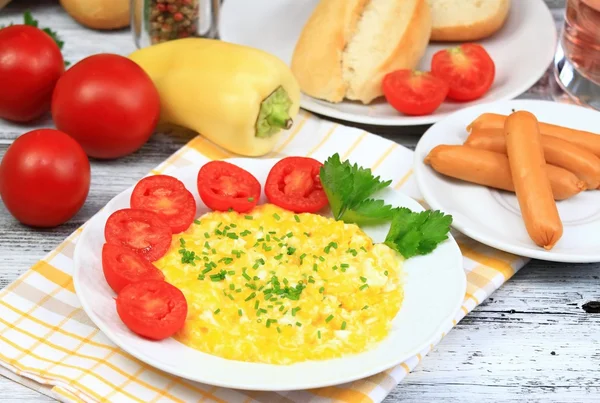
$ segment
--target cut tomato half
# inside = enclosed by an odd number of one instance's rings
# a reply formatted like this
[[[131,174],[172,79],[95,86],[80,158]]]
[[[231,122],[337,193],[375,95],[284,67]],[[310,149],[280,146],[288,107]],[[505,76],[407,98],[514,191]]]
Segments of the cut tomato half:
[[[199,194],[203,202],[211,209],[217,211],[226,211],[231,209],[239,213],[247,212],[253,209],[256,205],[260,197],[261,190],[261,186],[257,179],[249,172],[233,164],[223,161],[213,161],[204,165],[198,173],[197,182]]]
[[[489,90],[493,83],[495,76],[495,64],[485,49],[481,46],[477,44],[462,44],[460,46],[436,52],[432,58],[431,67],[431,71],[433,75],[447,82],[449,86],[448,97],[454,100],[464,102],[474,100],[480,98]]]
[[[106,223],[105,230],[105,238],[107,243],[122,246],[135,252],[150,261],[155,261],[162,257],[168,250],[171,244],[172,232],[168,224],[163,221],[157,214],[147,210],[131,209],[121,209],[110,215]]]
[[[103,247],[102,252],[102,265],[105,278],[108,284],[113,290],[117,294],[126,286],[131,283],[147,280],[164,280],[164,274],[156,267],[151,263],[130,249],[121,246],[106,243]]]
[[[319,174],[322,163],[314,159],[305,157],[286,157],[276,163],[270,171],[265,184],[265,194],[269,202],[285,209],[298,213],[315,213],[322,209],[328,205],[328,200],[321,183]]]
[[[400,70],[387,74],[384,78],[382,84],[382,89],[386,99],[390,105],[400,112],[407,115],[418,116],[431,114],[439,107],[446,97],[448,93],[448,84],[443,80],[438,78],[427,72],[407,70]]]
[[[130,284],[123,288],[116,298],[116,306],[118,315],[125,325],[133,332],[148,339],[161,340],[170,337],[183,327],[187,316],[187,302],[182,292],[174,286],[164,281],[150,280]]]
[[[138,182],[133,191],[130,200],[131,208],[138,209],[148,210],[156,213],[170,226],[173,233],[178,233],[187,229],[192,223],[195,217],[196,211],[196,206],[194,198],[192,194],[181,181],[171,176],[165,175],[157,175],[144,178]]]

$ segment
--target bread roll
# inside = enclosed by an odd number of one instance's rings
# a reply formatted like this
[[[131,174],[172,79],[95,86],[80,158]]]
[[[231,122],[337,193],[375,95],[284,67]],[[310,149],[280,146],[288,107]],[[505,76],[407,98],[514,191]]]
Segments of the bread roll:
[[[498,31],[504,24],[510,8],[510,0],[428,0],[431,10],[433,25],[431,36],[431,41],[440,41],[444,42],[453,41],[475,41],[488,37]]]
[[[382,95],[381,82],[387,73],[400,69],[414,69],[423,56],[429,40],[431,29],[431,14],[426,0],[321,0],[304,26],[294,51],[291,68],[305,94],[334,103],[341,102],[344,98],[361,102],[367,104]]]

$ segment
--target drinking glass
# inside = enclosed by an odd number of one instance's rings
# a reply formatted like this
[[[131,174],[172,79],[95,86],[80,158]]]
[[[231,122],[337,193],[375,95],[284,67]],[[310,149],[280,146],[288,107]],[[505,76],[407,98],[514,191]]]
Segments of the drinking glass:
[[[564,25],[558,44],[554,62],[554,72],[556,80],[559,85],[575,103],[600,110],[600,0],[567,0]]]

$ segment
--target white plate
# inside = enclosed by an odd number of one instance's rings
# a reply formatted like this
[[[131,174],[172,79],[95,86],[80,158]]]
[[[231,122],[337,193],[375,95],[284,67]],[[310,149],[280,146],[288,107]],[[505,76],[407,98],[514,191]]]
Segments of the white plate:
[[[553,17],[543,0],[512,0],[511,10],[504,26],[491,37],[478,42],[484,46],[496,63],[496,79],[489,92],[481,99],[467,103],[446,102],[431,115],[419,117],[405,116],[396,111],[383,100],[368,106],[349,101],[333,104],[303,95],[301,99],[301,107],[326,116],[356,123],[393,126],[408,126],[435,123],[455,111],[473,105],[514,98],[529,89],[544,73],[553,59],[557,34]],[[222,6],[220,22],[220,36],[222,40],[254,47],[275,55],[289,64],[298,38],[305,23],[319,0],[226,0]],[[419,66],[423,70],[429,70],[432,56],[436,52],[456,44],[430,44]]]
[[[74,277],[75,289],[85,311],[106,336],[122,349],[150,365],[167,372],[192,380],[223,387],[251,390],[287,390],[304,389],[338,384],[366,377],[383,371],[400,363],[427,348],[440,334],[459,310],[466,290],[466,281],[462,263],[462,257],[456,242],[451,238],[440,245],[432,254],[407,260],[404,269],[406,273],[405,298],[401,309],[393,322],[393,328],[388,337],[373,350],[360,354],[332,360],[300,363],[288,366],[283,366],[242,362],[224,359],[189,348],[172,338],[157,342],[148,341],[137,336],[128,330],[119,319],[116,312],[113,293],[104,279],[101,267],[101,250],[104,240],[103,230],[108,216],[118,209],[129,207],[130,188],[117,196],[87,224],[76,246]],[[198,216],[208,211],[199,199],[196,189],[196,177],[200,166],[199,162],[197,166],[185,167],[172,174],[183,181],[196,198]],[[263,184],[270,169],[277,160],[241,159],[230,160],[253,173]],[[413,200],[393,190],[389,190],[382,193],[388,203],[422,211],[421,206]],[[376,241],[382,241],[388,229],[383,226],[370,228],[366,232]],[[266,200],[262,195],[261,204]]]
[[[539,121],[593,132],[597,130],[600,113],[578,106],[542,101],[515,100],[476,106],[456,113],[431,127],[422,137],[415,150],[415,168],[416,180],[425,200],[432,207],[453,215],[453,227],[468,236],[482,243],[504,251],[532,258],[551,261],[579,263],[600,262],[600,191],[589,191],[583,192],[569,199],[557,202],[558,210],[564,226],[564,234],[554,248],[548,251],[535,245],[528,235],[524,226],[516,196],[512,193],[497,190],[452,179],[437,173],[429,166],[422,162],[431,149],[440,144],[462,144],[467,138],[466,126],[482,113],[488,112],[504,114],[510,114],[512,110],[526,110],[536,115]]]

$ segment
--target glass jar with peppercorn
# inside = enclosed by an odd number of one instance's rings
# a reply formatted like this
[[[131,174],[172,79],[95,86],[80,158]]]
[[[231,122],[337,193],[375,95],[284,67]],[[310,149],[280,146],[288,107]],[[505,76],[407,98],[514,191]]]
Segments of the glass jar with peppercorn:
[[[179,38],[193,37],[216,38],[218,34],[218,13],[221,0],[131,0],[132,28],[136,46],[140,48]]]

